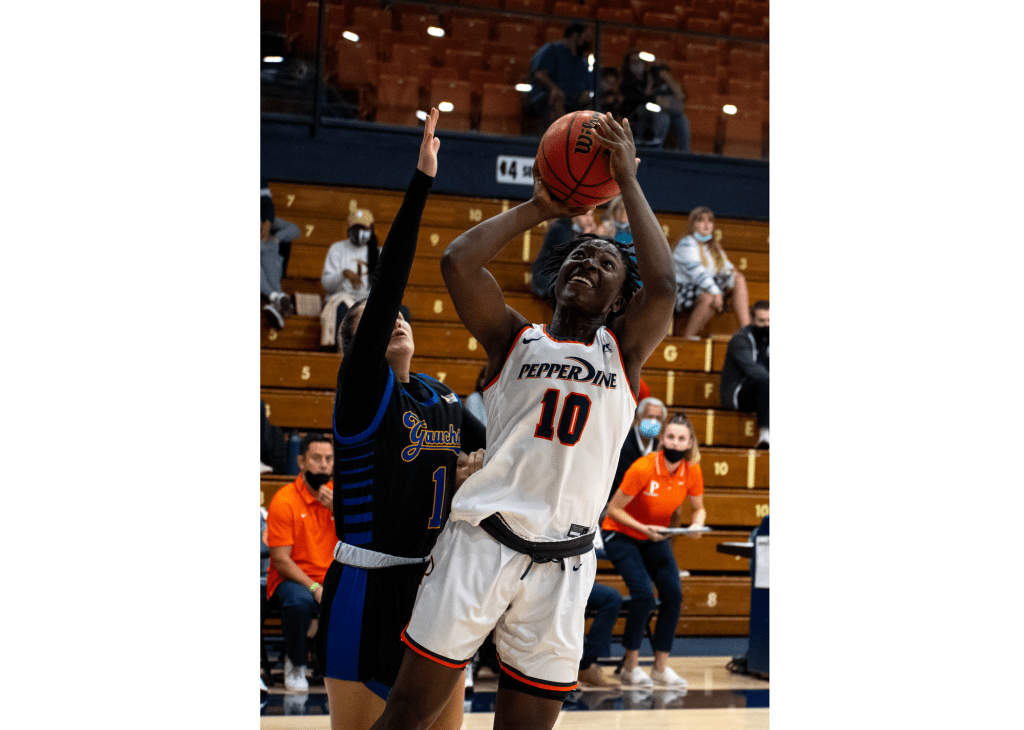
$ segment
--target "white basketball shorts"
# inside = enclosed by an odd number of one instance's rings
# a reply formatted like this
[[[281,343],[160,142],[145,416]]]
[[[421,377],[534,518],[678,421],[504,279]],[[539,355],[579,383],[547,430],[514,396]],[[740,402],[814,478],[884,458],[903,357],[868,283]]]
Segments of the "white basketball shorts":
[[[531,558],[497,542],[481,528],[462,521],[448,521],[432,552],[430,563],[419,588],[413,613],[402,638],[411,649],[443,665],[459,668],[467,665],[492,628],[502,670],[512,679],[540,690],[565,693],[575,687],[584,641],[584,612],[596,576],[596,559],[594,551],[560,561],[530,565]]]

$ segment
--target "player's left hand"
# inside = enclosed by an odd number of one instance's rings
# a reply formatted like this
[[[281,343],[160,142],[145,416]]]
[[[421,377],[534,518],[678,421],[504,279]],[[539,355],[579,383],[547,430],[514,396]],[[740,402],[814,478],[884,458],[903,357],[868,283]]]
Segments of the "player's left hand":
[[[458,455],[455,478],[455,488],[458,489],[465,481],[468,477],[477,471],[482,467],[485,452],[484,449],[479,449],[471,453],[462,452]]]
[[[594,131],[595,139],[609,151],[610,157],[609,161],[610,171],[614,180],[620,184],[625,180],[631,177],[635,178],[640,159],[635,157],[636,150],[632,132],[628,119],[624,118],[621,126],[609,113],[598,116],[597,127]]]
[[[316,496],[317,500],[327,508],[333,511],[333,490],[324,485],[319,488]]]

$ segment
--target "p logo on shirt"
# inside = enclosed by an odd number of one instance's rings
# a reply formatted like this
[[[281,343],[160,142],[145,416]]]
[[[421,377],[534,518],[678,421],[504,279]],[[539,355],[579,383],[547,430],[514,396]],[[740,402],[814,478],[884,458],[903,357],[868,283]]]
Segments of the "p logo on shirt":
[[[652,479],[645,493],[650,496],[655,497],[657,496],[657,492],[661,485],[657,481]]]

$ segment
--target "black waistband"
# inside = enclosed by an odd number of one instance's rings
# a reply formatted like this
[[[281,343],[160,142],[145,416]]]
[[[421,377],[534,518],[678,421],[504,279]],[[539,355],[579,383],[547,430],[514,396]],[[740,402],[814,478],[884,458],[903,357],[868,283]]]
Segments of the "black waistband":
[[[533,562],[542,563],[555,561],[584,554],[593,549],[594,531],[577,538],[563,541],[539,542],[531,542],[515,534],[498,515],[494,514],[482,520],[479,525],[492,537],[500,543],[516,551],[530,556]]]

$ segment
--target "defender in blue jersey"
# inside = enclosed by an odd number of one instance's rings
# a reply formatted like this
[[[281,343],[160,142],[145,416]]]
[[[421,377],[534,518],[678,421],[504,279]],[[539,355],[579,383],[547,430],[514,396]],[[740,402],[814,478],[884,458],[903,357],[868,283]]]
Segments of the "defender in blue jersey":
[[[318,661],[328,690],[332,729],[369,727],[381,712],[406,651],[399,637],[411,614],[419,582],[427,569],[430,552],[448,517],[454,489],[482,462],[482,455],[468,453],[484,446],[484,426],[465,411],[452,389],[424,375],[409,372],[414,346],[411,328],[398,312],[415,253],[420,219],[437,165],[438,141],[432,136],[438,113],[435,108],[427,119],[417,169],[379,257],[368,299],[351,307],[341,327],[344,358],[339,369],[334,414],[335,465],[334,478],[334,517],[339,542],[325,580],[317,640]],[[455,691],[434,727],[446,730],[462,726],[461,692]]]

